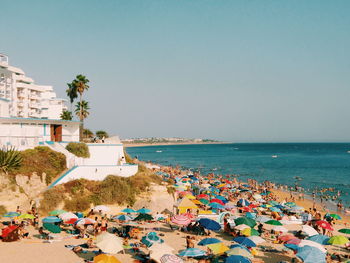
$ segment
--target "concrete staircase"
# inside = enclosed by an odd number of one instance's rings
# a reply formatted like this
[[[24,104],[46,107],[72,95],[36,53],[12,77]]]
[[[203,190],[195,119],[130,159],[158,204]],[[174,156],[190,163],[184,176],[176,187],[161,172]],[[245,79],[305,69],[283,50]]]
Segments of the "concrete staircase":
[[[64,146],[63,147],[60,143],[54,142],[45,142],[45,146],[47,146],[51,149],[57,152],[59,152],[65,155],[66,157],[66,164],[68,169],[70,169],[78,165],[82,165],[84,162],[83,158],[78,157],[73,154],[67,150],[66,150]]]

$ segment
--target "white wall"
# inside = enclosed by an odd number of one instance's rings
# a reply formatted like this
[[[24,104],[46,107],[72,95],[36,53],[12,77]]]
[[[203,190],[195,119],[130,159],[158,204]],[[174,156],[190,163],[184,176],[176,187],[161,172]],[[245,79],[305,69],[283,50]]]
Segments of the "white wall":
[[[0,99],[0,116],[7,117],[9,117],[9,102],[4,100]]]
[[[129,177],[137,173],[138,169],[138,165],[124,164],[126,165],[114,166],[98,166],[100,165],[92,166],[79,166],[75,167],[69,171],[50,186],[50,188],[56,185],[68,182],[69,181],[77,179],[83,179],[101,181],[105,179],[109,175],[115,175],[123,177]]]

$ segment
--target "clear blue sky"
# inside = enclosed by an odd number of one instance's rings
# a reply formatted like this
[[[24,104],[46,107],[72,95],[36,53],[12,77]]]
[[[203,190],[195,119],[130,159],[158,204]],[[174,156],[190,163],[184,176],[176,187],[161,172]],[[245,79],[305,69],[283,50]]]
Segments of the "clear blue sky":
[[[85,125],[93,130],[102,129],[125,138],[130,137],[172,136],[222,139],[230,141],[258,142],[273,141],[350,141],[350,1],[279,1],[236,1],[206,0],[160,1],[105,1],[71,0],[49,1],[22,1],[2,0],[0,8],[0,52],[9,55],[11,64],[20,67],[39,84],[53,85],[59,96],[65,96],[66,83],[80,73],[86,75],[91,81],[91,87],[86,96],[91,105],[91,114]]]

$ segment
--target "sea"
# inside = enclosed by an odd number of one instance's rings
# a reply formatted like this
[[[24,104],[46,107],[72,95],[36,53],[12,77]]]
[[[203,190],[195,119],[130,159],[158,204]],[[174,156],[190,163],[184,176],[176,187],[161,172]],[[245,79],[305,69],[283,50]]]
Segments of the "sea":
[[[334,191],[326,192],[330,195],[336,195],[339,191],[341,199],[346,208],[350,206],[350,143],[228,143],[226,144],[211,144],[177,145],[134,147],[127,148],[128,154],[132,157],[136,157],[140,160],[168,166],[179,166],[184,169],[190,169],[193,171],[199,171],[203,174],[211,173],[229,175],[238,175],[240,180],[244,181],[249,178],[255,179],[261,182],[267,180],[294,187],[296,183],[300,186],[304,188],[306,192],[310,194],[323,188],[334,188]]]

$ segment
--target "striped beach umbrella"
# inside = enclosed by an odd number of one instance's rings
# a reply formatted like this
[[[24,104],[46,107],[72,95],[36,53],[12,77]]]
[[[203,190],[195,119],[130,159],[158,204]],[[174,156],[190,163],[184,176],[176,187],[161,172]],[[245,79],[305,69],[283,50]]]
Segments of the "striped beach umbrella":
[[[186,216],[182,215],[176,215],[171,218],[171,222],[172,222],[179,225],[188,225],[191,221],[191,219]]]
[[[189,248],[184,250],[183,250],[177,255],[184,257],[197,257],[204,256],[206,255],[206,251],[196,248]]]
[[[175,255],[170,254],[166,254],[164,255],[160,258],[160,262],[163,263],[184,263],[184,261],[182,259]]]
[[[87,225],[96,223],[96,221],[90,218],[82,218],[78,220],[74,223],[77,225]]]
[[[5,214],[4,213],[3,217],[9,217],[10,218],[20,216],[20,213],[16,212],[9,212]]]

